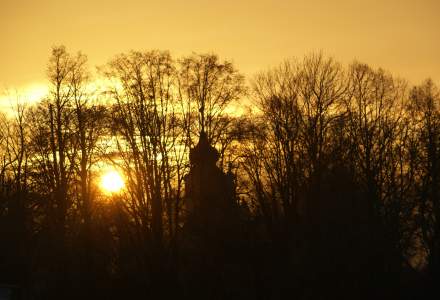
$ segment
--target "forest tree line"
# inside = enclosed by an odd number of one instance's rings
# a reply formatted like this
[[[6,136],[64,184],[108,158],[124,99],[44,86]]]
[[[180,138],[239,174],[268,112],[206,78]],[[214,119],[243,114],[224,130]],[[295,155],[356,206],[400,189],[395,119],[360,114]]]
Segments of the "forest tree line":
[[[218,296],[220,300],[238,294],[242,298],[276,299],[289,292],[298,299],[314,299],[331,291],[353,296],[357,290],[367,299],[374,297],[391,299],[400,290],[421,284],[435,290],[434,278],[440,278],[440,90],[430,79],[415,87],[383,70],[355,61],[347,67],[322,54],[310,54],[299,60],[290,60],[254,75],[248,82],[231,61],[221,61],[216,54],[196,54],[174,59],[168,51],[133,51],[115,56],[93,76],[85,54],[68,52],[64,46],[53,47],[47,66],[48,94],[35,104],[12,100],[14,113],[2,113],[0,120],[0,220],[0,282],[21,286],[25,299],[55,299],[91,295],[99,299],[133,295],[165,297],[175,295],[191,296],[194,292],[186,285],[184,257],[194,255],[181,241],[186,218],[184,178],[189,170],[188,152],[197,144],[202,129],[220,154],[218,167],[235,175],[236,200],[242,211],[238,255],[240,259],[225,276],[206,274],[193,277],[207,281],[213,275],[217,286],[230,286],[232,281],[240,281],[235,293]],[[98,182],[102,166],[114,166],[126,180],[124,192],[110,195],[101,190]]]

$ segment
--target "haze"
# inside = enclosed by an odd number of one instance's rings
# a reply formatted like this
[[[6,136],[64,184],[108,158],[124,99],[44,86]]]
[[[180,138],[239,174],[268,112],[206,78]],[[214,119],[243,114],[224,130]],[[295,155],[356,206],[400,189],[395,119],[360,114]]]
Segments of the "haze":
[[[84,0],[68,1],[43,0],[39,1],[0,0],[0,35],[2,39],[0,50],[0,89],[13,88],[22,89],[45,82],[46,63],[53,45],[65,44],[71,52],[79,50],[88,55],[90,66],[102,65],[116,54],[133,49],[168,49],[175,55],[188,54],[192,52],[215,52],[222,58],[233,60],[239,70],[248,76],[290,57],[301,57],[308,52],[320,50],[344,63],[348,63],[356,59],[376,67],[382,67],[416,84],[428,77],[440,83],[440,61],[439,16],[440,2],[435,0],[419,0],[357,1],[341,0],[333,1],[315,0],[311,1],[225,0],[216,2],[199,0],[143,1],[128,0],[88,1]]]

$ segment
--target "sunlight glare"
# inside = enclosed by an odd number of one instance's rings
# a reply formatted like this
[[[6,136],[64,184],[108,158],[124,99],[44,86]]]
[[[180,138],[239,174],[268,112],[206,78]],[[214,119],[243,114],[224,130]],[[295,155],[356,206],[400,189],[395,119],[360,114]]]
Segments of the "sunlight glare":
[[[120,174],[117,171],[114,170],[106,172],[102,177],[101,180],[101,186],[103,190],[109,193],[114,193],[119,192],[119,191],[125,187],[124,181]]]

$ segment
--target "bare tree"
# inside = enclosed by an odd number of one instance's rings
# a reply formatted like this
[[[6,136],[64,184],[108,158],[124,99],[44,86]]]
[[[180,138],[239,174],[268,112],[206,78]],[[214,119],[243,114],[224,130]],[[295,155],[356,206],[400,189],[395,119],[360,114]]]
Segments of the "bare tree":
[[[438,88],[431,80],[427,80],[422,85],[412,88],[410,96],[410,110],[414,124],[414,130],[418,140],[418,144],[414,149],[417,160],[418,193],[417,210],[417,219],[420,226],[421,233],[421,237],[427,256],[427,261],[429,270],[433,278],[438,276],[440,268],[440,202],[439,200],[440,178],[440,94]]]
[[[188,134],[192,133],[197,136],[201,131],[205,131],[210,143],[216,144],[222,132],[224,132],[229,124],[228,122],[223,122],[221,118],[225,113],[225,109],[232,103],[240,99],[245,94],[244,77],[235,68],[232,63],[228,61],[220,62],[218,56],[211,54],[194,54],[180,60],[179,69],[179,93],[181,98],[184,99],[187,105],[183,108],[193,117],[197,116],[197,122],[190,124]]]
[[[257,165],[249,169],[254,171],[251,177],[260,181],[255,183],[258,188],[261,208],[267,213],[270,206],[273,218],[277,219],[281,209],[289,220],[294,219],[298,220],[298,214],[301,180],[302,182],[303,161],[300,157],[300,151],[301,143],[300,139],[301,121],[302,117],[299,104],[300,100],[300,76],[298,66],[293,62],[287,62],[265,73],[261,73],[254,78],[253,87],[254,95],[261,113],[260,130],[255,137],[261,141],[253,140],[251,146],[248,159],[256,155],[253,160]],[[270,201],[265,205],[264,195],[268,196]],[[263,168],[264,173],[260,174],[259,168]],[[263,192],[265,186],[270,190]],[[257,150],[260,146],[264,148]]]
[[[146,52],[133,52],[126,54],[122,54],[110,62],[104,70],[105,75],[110,79],[116,80],[121,87],[113,86],[110,95],[115,101],[113,116],[115,123],[118,151],[121,156],[121,162],[128,179],[128,184],[131,200],[129,207],[137,224],[141,225],[145,232],[151,232],[156,245],[162,245],[164,230],[163,225],[164,203],[170,203],[171,199],[177,199],[181,187],[174,186],[176,179],[179,185],[183,174],[176,175],[176,171],[181,172],[181,169],[176,169],[174,164],[181,165],[181,153],[176,160],[172,151],[176,149],[180,132],[177,128],[179,124],[176,110],[173,104],[175,100],[175,68],[174,63],[169,53],[156,51]]]
[[[365,205],[371,250],[369,254],[380,268],[399,270],[402,264],[407,262],[404,253],[411,239],[410,232],[407,231],[412,212],[408,199],[411,182],[411,171],[408,164],[407,139],[408,131],[405,119],[404,106],[406,94],[406,83],[393,77],[381,69],[376,71],[364,64],[354,63],[350,68],[350,92],[346,101],[347,131],[350,142],[350,154],[351,160],[355,165],[356,180],[361,188],[365,198]],[[389,256],[385,262],[377,258],[385,254]]]
[[[341,66],[332,59],[327,59],[320,55],[312,55],[305,58],[303,62],[287,61],[278,67],[267,72],[257,75],[253,83],[254,94],[260,109],[264,133],[264,143],[258,143],[254,145],[264,145],[262,152],[271,153],[260,158],[263,163],[268,182],[261,185],[270,187],[274,191],[271,196],[276,201],[282,204],[283,211],[289,219],[298,219],[300,213],[306,213],[309,205],[306,200],[307,190],[318,190],[320,177],[330,152],[332,141],[331,128],[341,115],[339,109],[346,92],[346,84]]]

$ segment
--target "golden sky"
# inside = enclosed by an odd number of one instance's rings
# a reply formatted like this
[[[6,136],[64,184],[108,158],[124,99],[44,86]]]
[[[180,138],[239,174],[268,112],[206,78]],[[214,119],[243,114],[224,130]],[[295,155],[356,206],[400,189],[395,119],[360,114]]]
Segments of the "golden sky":
[[[167,0],[158,1],[146,0],[110,0],[104,1],[82,0],[0,0],[0,90],[7,88],[19,88],[44,83],[46,65],[52,45],[65,44],[70,52],[80,50],[88,55],[91,66],[102,65],[114,55],[132,49],[168,49],[176,56],[198,52],[216,52],[223,58],[232,59],[241,71],[249,75],[273,65],[288,57],[301,57],[309,52],[322,50],[345,64],[357,59],[376,67],[380,66],[415,83],[429,76],[440,84],[440,0],[434,0],[266,0]]]

